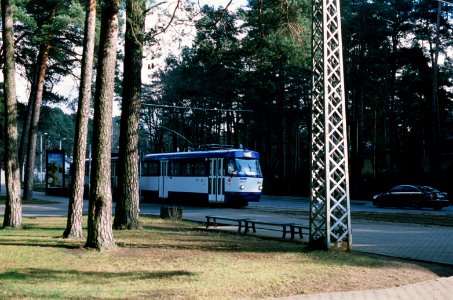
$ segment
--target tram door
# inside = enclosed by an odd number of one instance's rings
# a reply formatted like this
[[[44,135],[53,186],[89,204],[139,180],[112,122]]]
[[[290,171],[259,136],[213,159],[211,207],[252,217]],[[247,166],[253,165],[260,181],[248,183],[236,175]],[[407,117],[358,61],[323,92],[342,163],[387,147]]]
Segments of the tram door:
[[[224,175],[223,158],[209,158],[210,163],[209,186],[209,198],[208,198],[210,202],[224,202]]]
[[[168,182],[168,161],[160,161],[160,167],[159,186],[159,198],[168,198],[168,186],[167,188]]]

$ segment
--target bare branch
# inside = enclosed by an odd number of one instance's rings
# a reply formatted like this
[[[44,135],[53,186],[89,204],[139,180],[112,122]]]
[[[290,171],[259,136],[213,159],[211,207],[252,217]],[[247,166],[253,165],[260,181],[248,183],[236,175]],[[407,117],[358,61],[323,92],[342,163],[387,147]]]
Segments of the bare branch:
[[[175,9],[173,11],[172,15],[169,21],[165,27],[160,31],[155,33],[153,36],[154,37],[163,33],[166,32],[166,31],[171,25],[176,16],[176,13],[180,5],[181,1],[182,0],[178,0]]]
[[[232,1],[233,0],[230,0],[224,9],[222,13],[222,14],[218,20],[216,20],[214,24],[212,25],[217,26],[218,23],[223,19],[225,15],[228,10],[228,7],[231,5]]]

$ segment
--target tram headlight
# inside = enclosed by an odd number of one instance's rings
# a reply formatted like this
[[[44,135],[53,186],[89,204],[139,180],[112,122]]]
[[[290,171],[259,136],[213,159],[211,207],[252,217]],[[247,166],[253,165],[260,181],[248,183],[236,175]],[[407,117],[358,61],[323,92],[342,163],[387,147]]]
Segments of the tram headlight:
[[[261,184],[258,188],[259,191],[262,191],[263,188]]]
[[[245,186],[244,185],[240,185],[240,190],[244,190],[245,188]]]

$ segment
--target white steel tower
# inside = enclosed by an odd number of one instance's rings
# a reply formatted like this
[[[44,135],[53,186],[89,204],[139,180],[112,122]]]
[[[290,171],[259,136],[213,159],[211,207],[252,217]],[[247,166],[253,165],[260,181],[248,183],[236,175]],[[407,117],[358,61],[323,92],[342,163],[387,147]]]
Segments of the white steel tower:
[[[352,243],[350,212],[348,161],[348,153],[343,68],[340,5],[339,0],[313,0],[312,40],[312,72],[312,129],[311,166],[310,223],[310,245],[328,249],[332,248],[351,249]]]

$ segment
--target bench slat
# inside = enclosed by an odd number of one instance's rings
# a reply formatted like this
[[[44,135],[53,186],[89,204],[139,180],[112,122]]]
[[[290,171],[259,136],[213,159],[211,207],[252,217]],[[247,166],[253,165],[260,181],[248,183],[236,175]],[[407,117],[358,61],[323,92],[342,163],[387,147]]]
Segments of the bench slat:
[[[290,239],[294,240],[297,233],[302,240],[303,236],[303,231],[309,231],[309,227],[302,225],[293,223],[277,222],[270,222],[245,218],[234,218],[219,216],[206,216],[206,229],[208,229],[210,225],[217,227],[217,220],[222,220],[234,222],[238,223],[238,232],[241,232],[243,226],[244,228],[244,234],[247,234],[251,229],[253,233],[256,233],[256,229],[270,230],[275,231],[281,231],[277,229],[265,227],[257,227],[256,224],[260,225],[277,226],[281,227],[282,233],[282,239],[286,238],[287,233],[290,233]]]
[[[238,224],[238,232],[241,232],[243,225],[246,219],[238,219],[225,217],[219,216],[206,216],[207,219],[206,224],[206,229],[208,229],[211,224],[215,227],[217,227],[217,220],[224,220],[228,221],[237,222]],[[212,223],[211,221],[212,219]]]
[[[253,233],[256,233],[256,224],[266,225],[273,226],[281,226],[282,228],[282,238],[284,239],[286,238],[287,230],[288,232],[287,227],[291,224],[287,223],[273,222],[269,222],[253,220],[247,220],[245,223],[245,233],[248,233],[250,228],[253,230]],[[264,228],[258,228],[261,229],[268,230],[272,230],[274,229]]]

